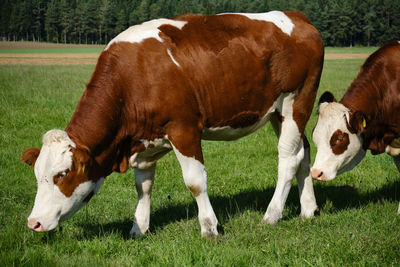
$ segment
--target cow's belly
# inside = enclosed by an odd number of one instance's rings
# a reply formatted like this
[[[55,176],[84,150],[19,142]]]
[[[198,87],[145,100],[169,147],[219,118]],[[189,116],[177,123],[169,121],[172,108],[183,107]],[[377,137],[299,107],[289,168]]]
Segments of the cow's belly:
[[[226,141],[235,140],[250,134],[254,132],[260,128],[268,122],[271,116],[276,110],[281,111],[282,107],[282,102],[284,98],[287,94],[282,94],[273,104],[266,113],[262,116],[260,120],[251,125],[242,128],[238,127],[225,126],[221,127],[210,127],[204,129],[202,135],[202,139],[209,140],[217,140]]]
[[[235,140],[250,134],[257,130],[268,122],[272,112],[269,112],[263,116],[261,120],[258,121],[254,124],[246,127],[240,128],[233,128],[229,126],[204,128],[202,135],[202,139],[207,140],[217,140],[226,141]]]
[[[171,150],[172,148],[171,144],[166,135],[164,138],[159,138],[151,141],[145,140],[140,140],[144,145],[146,149],[141,152],[135,153],[130,157],[129,161],[130,167],[141,169],[146,169],[153,165],[155,162]]]

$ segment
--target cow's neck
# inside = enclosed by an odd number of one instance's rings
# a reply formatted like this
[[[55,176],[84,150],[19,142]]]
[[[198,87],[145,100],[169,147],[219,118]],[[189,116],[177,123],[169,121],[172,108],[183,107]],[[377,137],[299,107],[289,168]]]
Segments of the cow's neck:
[[[123,129],[121,118],[121,112],[123,105],[120,100],[121,98],[118,94],[117,88],[112,81],[111,75],[106,75],[103,70],[98,64],[86,89],[78,104],[70,122],[67,127],[66,131],[71,139],[80,147],[87,150],[101,168],[103,175],[107,175],[116,169],[116,160],[118,160],[118,144],[123,141],[124,137],[122,133]]]
[[[374,154],[383,153],[387,145],[388,145],[396,138],[400,136],[400,131],[393,120],[396,117],[387,110],[388,98],[387,92],[382,91],[385,86],[384,81],[380,81],[377,77],[369,75],[369,79],[359,75],[354,81],[340,102],[349,109],[351,114],[357,111],[361,111],[366,115],[367,125],[362,134],[364,145],[363,143],[364,149],[370,149]]]
[[[364,81],[357,78],[351,85],[341,100],[340,103],[347,107],[351,112],[361,111],[371,119],[376,115],[380,105],[379,100],[379,92],[369,84],[368,85],[369,81]]]

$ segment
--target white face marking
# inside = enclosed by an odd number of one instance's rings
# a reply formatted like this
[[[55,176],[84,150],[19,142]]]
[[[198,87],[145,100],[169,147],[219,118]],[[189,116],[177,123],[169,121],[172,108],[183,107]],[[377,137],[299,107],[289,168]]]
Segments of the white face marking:
[[[319,116],[316,127],[315,127],[312,138],[317,148],[317,152],[312,171],[315,170],[322,171],[325,176],[325,180],[331,180],[341,173],[348,171],[355,167],[362,159],[365,155],[366,151],[362,150],[362,139],[348,130],[346,123],[349,117],[349,110],[344,105],[334,102],[332,103],[321,103],[319,109]],[[338,155],[334,154],[330,144],[330,140],[333,134],[333,133],[338,130],[349,135],[349,144],[346,150],[342,153]]]
[[[160,31],[158,28],[163,25],[170,25],[175,27],[181,30],[187,22],[185,21],[178,21],[167,19],[160,18],[162,19],[157,19],[145,22],[141,24],[132,26],[127,29],[119,34],[113,39],[112,39],[104,50],[107,50],[111,45],[115,43],[122,42],[139,43],[146,39],[153,38],[157,39],[158,41],[163,42],[163,39],[159,35]]]
[[[173,56],[171,51],[169,50],[171,49],[167,49],[167,52],[171,59],[172,59],[173,63],[179,67],[180,67],[180,65],[175,59]]]
[[[105,180],[105,178],[103,177],[99,179],[96,183],[95,189],[94,189],[93,193],[96,194],[97,194],[100,188],[103,184]]]
[[[273,23],[286,34],[290,36],[292,31],[293,31],[294,25],[290,18],[287,15],[280,11],[269,11],[271,12],[263,13],[224,13],[219,15],[229,14],[233,14],[242,15],[247,17],[253,20],[258,20],[271,22]]]
[[[67,219],[71,216],[85,204],[82,200],[94,189],[95,184],[90,181],[80,184],[74,191],[70,197],[66,197],[54,183],[53,177],[61,172],[67,171],[71,168],[72,162],[72,153],[69,148],[75,147],[74,142],[69,138],[66,132],[59,130],[51,130],[44,135],[43,140],[43,145],[34,167],[34,170],[37,181],[38,187],[36,196],[34,206],[28,220],[34,219],[40,223],[45,231],[53,230],[58,225],[59,221]]]
[[[172,147],[166,135],[162,138],[158,138],[153,140],[140,140],[144,145],[146,149],[140,153],[136,153],[130,157],[129,161],[130,167],[141,169],[146,169],[153,165],[157,160],[170,151]]]

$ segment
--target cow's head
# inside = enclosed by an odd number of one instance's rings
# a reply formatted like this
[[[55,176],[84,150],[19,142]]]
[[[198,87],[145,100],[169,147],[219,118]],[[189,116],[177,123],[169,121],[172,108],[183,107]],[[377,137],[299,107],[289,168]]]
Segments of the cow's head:
[[[330,92],[326,92],[320,97],[318,108],[318,120],[312,135],[313,140],[317,148],[317,152],[314,164],[311,170],[311,176],[315,179],[323,181],[333,180],[338,175],[355,167],[362,159],[365,155],[366,151],[362,147],[363,140],[361,135],[365,128],[367,122],[365,116],[360,112],[350,113],[349,109],[337,102]]]
[[[84,150],[76,148],[75,143],[70,139],[65,131],[57,130],[52,130],[43,135],[43,145],[41,149],[35,148],[28,148],[22,155],[21,160],[29,165],[33,166],[38,185],[37,192],[33,209],[28,219],[28,227],[38,232],[44,232],[54,229],[60,221],[66,220],[70,217],[88,202],[91,197],[98,191],[104,179],[94,179],[90,177],[90,170],[92,166],[92,160],[87,152]]]

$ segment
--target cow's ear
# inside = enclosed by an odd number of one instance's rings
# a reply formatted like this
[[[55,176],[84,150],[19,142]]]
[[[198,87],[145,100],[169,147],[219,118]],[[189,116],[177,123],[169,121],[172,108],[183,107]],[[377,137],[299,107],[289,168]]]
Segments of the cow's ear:
[[[33,167],[40,153],[40,149],[38,148],[28,148],[23,152],[21,157],[20,160],[25,163]]]
[[[327,103],[336,102],[336,100],[334,96],[331,92],[327,91],[323,93],[320,98],[318,103],[318,107],[321,103]]]
[[[362,134],[365,129],[367,126],[367,118],[363,112],[361,111],[357,111],[353,113],[350,118],[349,124],[353,131],[355,133],[358,135]]]

